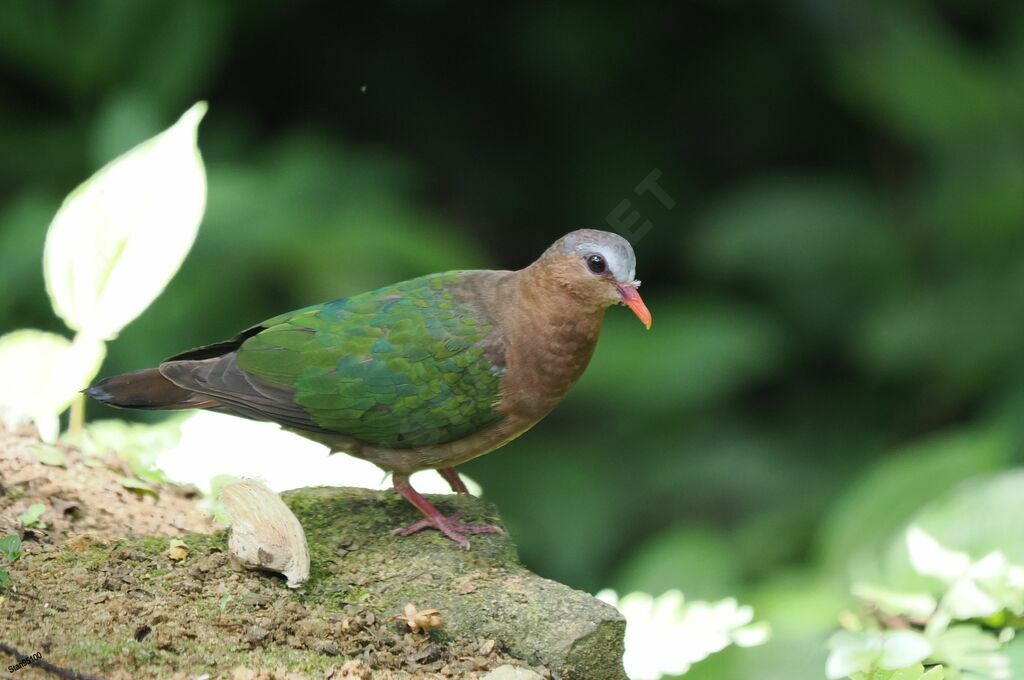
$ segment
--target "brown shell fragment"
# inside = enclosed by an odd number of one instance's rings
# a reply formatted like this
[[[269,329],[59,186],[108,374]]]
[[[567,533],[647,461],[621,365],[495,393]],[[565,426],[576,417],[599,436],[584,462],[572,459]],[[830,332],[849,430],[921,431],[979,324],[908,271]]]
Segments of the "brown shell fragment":
[[[220,499],[230,518],[229,551],[246,567],[277,572],[286,576],[288,588],[296,588],[306,581],[309,575],[309,552],[304,531],[298,520],[277,494],[261,483],[253,480],[244,480],[226,485],[220,492]]]

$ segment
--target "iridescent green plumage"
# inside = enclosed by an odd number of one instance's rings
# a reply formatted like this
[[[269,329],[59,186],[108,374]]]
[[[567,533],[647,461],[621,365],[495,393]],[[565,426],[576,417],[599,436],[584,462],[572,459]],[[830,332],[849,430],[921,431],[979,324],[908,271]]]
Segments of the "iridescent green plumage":
[[[453,291],[463,274],[455,272],[417,278],[377,290],[280,315],[260,324],[265,329],[244,341],[237,352],[237,366],[261,380],[292,391],[294,400],[319,427],[374,445],[403,448],[448,442],[465,437],[501,418],[494,408],[498,400],[502,369],[486,356],[484,342],[494,327],[475,305],[459,300]]]

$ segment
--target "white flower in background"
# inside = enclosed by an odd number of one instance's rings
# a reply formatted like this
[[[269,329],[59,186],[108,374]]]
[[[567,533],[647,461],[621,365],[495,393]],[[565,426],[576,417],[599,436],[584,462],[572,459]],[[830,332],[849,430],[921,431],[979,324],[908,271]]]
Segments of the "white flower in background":
[[[943,606],[953,619],[967,619],[990,616],[1007,609],[1018,615],[1024,614],[1024,569],[1009,562],[1005,555],[999,551],[992,552],[974,563],[966,553],[945,549],[931,536],[917,527],[910,527],[905,537],[911,564],[918,573],[936,578],[948,585],[949,589],[942,601]]]
[[[768,639],[770,631],[766,623],[752,624],[753,610],[748,606],[740,606],[735,599],[729,598],[716,603],[697,601],[685,605],[682,593],[677,590],[668,591],[656,598],[647,593],[633,592],[619,598],[615,591],[609,589],[598,592],[597,597],[618,609],[627,621],[624,663],[626,672],[632,680],[657,680],[667,675],[680,675],[686,673],[692,665],[732,644],[745,647],[763,644]]]
[[[826,673],[830,680],[847,677],[910,680],[936,680],[941,677],[1007,680],[1014,677],[1010,657],[1001,650],[1015,637],[1012,626],[999,631],[986,630],[970,620],[988,617],[1007,611],[1017,615],[1024,613],[1024,569],[1011,563],[1001,551],[994,551],[975,561],[966,553],[945,548],[933,537],[914,525],[906,531],[905,539],[911,565],[921,575],[934,578],[946,586],[943,593],[900,592],[869,584],[855,584],[853,591],[858,598],[884,613],[902,620],[885,629],[887,621],[873,618],[865,624],[851,613],[843,622],[846,629],[832,635]],[[925,672],[922,662],[935,666]],[[922,631],[908,626],[924,626]]]
[[[919,663],[929,657],[933,650],[932,645],[924,635],[912,630],[868,631],[855,632],[843,630],[836,633],[829,641],[830,652],[826,666],[826,674],[829,680],[836,680],[847,677],[858,672],[865,672],[873,669],[896,670]]]

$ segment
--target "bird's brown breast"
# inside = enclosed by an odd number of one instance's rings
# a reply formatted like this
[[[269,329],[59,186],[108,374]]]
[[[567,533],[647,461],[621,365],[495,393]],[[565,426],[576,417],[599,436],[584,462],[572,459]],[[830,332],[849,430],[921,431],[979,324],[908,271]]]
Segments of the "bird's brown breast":
[[[508,418],[531,425],[548,413],[561,400],[587,367],[597,342],[604,314],[604,306],[583,307],[555,280],[540,278],[530,268],[516,272],[481,272],[478,286],[487,293],[476,298],[482,310],[495,321],[493,345],[500,348],[500,360],[505,372],[501,385],[501,399],[496,408]]]

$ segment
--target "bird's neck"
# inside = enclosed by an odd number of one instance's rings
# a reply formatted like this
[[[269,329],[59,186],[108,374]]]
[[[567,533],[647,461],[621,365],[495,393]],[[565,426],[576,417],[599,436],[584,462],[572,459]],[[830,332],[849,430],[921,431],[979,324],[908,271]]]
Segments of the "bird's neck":
[[[597,342],[605,310],[604,306],[582,304],[578,298],[555,277],[534,269],[535,265],[509,274],[496,287],[496,301],[503,311],[501,321],[505,334],[507,374],[503,392],[507,407],[539,418],[551,410],[579,378],[589,363]]]
[[[519,313],[519,321],[527,326],[530,332],[553,339],[560,338],[573,338],[585,336],[595,342],[604,316],[605,306],[584,299],[571,288],[553,267],[545,267],[544,262],[537,262],[528,267],[511,273],[508,279],[508,296],[516,301],[512,308]]]

